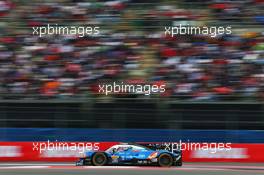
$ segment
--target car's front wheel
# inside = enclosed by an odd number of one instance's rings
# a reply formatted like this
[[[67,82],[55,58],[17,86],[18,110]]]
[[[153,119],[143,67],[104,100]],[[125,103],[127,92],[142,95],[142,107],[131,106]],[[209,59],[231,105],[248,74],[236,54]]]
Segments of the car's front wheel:
[[[158,162],[159,166],[164,167],[169,167],[173,165],[173,159],[171,155],[167,153],[164,153],[160,155],[158,159]]]
[[[107,155],[106,157],[105,153],[101,152],[98,152],[94,154],[92,158],[92,164],[95,166],[102,166],[106,165],[107,161]]]

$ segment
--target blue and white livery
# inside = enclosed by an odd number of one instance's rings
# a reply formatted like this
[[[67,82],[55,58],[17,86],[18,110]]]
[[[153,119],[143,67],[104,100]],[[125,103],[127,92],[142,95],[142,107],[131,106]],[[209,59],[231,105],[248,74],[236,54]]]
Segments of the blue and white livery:
[[[84,156],[79,159],[76,163],[77,166],[92,165],[96,166],[113,165],[138,165],[136,166],[143,165],[157,165],[163,167],[178,166],[182,166],[182,155],[181,151],[175,152],[173,153],[167,150],[157,150],[146,147],[141,145],[135,144],[119,144],[111,147],[104,151],[89,151],[84,154]]]

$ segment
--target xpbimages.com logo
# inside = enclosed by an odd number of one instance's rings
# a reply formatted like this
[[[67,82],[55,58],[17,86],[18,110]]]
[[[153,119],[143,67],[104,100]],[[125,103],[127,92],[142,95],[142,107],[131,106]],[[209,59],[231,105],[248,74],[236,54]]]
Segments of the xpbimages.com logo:
[[[56,140],[57,141],[49,141],[49,140],[46,142],[33,142],[32,146],[33,150],[33,151],[37,151],[40,153],[42,153],[46,151],[76,151],[80,153],[84,153],[87,151],[92,151],[90,150],[98,151],[100,148],[100,143],[97,142],[93,143],[89,142],[60,142]]]
[[[104,95],[115,94],[143,94],[147,96],[152,94],[163,93],[166,91],[166,86],[165,84],[161,85],[149,84],[126,84],[122,82],[120,83],[112,82],[114,83],[104,84],[99,84],[98,86],[100,95],[101,94],[106,94]]]
[[[213,38],[214,38],[220,35],[231,35],[232,33],[232,27],[230,26],[225,27],[221,26],[209,26],[211,27],[205,26],[192,26],[188,24],[186,25],[178,24],[180,25],[175,26],[171,26],[165,27],[165,36],[176,37],[174,36],[181,35],[200,35],[209,36]]]
[[[186,142],[181,141],[183,140],[179,140],[179,142],[171,142],[163,143],[161,144],[162,148],[168,151],[173,152],[179,150],[184,151],[188,150],[187,151],[199,150],[208,151],[213,154],[214,154],[218,151],[229,151],[232,149],[231,145],[233,144],[229,143],[218,143],[214,142],[208,143],[204,142],[206,143],[190,142],[189,140]],[[155,144],[151,145],[154,146],[155,146]]]
[[[100,27],[96,26],[58,26],[58,24],[53,25],[47,24],[46,26],[34,27],[32,27],[33,33],[31,34],[41,37],[48,35],[77,35],[78,37],[91,36],[95,36],[100,34]]]

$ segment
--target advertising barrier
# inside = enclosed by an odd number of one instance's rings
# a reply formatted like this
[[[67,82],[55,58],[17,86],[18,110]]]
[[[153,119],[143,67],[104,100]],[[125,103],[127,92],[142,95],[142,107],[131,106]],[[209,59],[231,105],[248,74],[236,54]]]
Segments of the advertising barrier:
[[[0,161],[38,161],[61,162],[68,162],[77,160],[84,152],[90,150],[94,150],[103,151],[112,146],[120,142],[0,142]],[[212,148],[205,149],[205,147],[201,148],[182,149],[183,159],[184,162],[264,162],[264,144],[231,144],[230,149]],[[165,149],[172,151],[169,146]]]
[[[264,162],[264,144],[232,144],[230,150],[223,149],[219,150],[219,149],[214,152],[211,150],[187,150],[183,152],[183,159],[188,162]]]
[[[101,143],[97,142],[0,142],[0,161],[66,161],[64,162],[77,160],[85,151],[92,150],[105,150],[110,147],[118,143],[119,142],[105,142]]]

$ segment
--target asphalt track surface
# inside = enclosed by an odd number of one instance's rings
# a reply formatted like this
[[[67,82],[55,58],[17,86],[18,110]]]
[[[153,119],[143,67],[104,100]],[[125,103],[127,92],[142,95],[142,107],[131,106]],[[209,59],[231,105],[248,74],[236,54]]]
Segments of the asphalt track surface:
[[[72,164],[58,163],[53,164],[49,163],[0,163],[0,175],[191,175],[241,175],[264,175],[264,164],[256,164],[222,163],[186,163],[181,167],[164,168],[156,167],[146,167],[124,166],[117,166],[95,167],[91,166],[81,167],[77,167]]]

